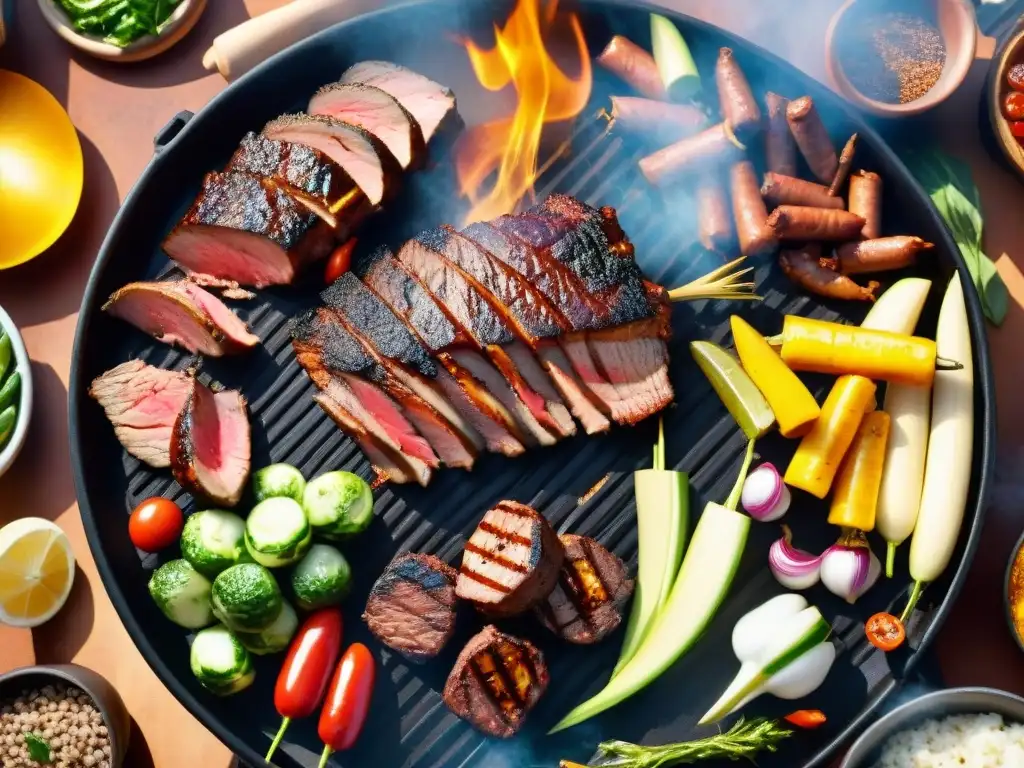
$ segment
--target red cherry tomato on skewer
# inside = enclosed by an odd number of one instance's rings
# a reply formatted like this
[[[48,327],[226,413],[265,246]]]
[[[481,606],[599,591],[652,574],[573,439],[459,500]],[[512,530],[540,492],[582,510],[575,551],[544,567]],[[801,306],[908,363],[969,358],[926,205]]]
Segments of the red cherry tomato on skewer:
[[[900,646],[905,639],[905,629],[901,621],[894,616],[883,612],[871,616],[867,622],[865,630],[867,638],[872,645],[886,652],[894,650]]]
[[[181,534],[184,524],[184,518],[181,508],[171,500],[159,497],[152,497],[141,502],[132,512],[129,521],[129,535],[132,542],[137,548],[150,553],[157,552],[175,543]]]
[[[335,249],[328,260],[325,270],[325,283],[329,285],[336,281],[341,275],[348,271],[351,265],[351,259],[352,253],[356,244],[356,238],[351,238],[340,246]]]
[[[365,645],[354,643],[344,654],[338,666],[322,711],[318,726],[318,734],[325,746],[318,768],[324,768],[332,752],[350,749],[355,743],[367,718],[375,677],[375,663],[372,655]]]

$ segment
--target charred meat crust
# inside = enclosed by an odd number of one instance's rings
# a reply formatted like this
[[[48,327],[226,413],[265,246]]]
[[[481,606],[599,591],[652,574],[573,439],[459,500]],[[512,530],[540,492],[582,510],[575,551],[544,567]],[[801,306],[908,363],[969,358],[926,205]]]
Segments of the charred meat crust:
[[[451,711],[485,734],[500,738],[509,738],[517,733],[525,721],[526,717],[542,696],[549,684],[549,674],[542,654],[532,643],[503,633],[489,625],[470,640],[459,655],[444,687],[443,699]]]

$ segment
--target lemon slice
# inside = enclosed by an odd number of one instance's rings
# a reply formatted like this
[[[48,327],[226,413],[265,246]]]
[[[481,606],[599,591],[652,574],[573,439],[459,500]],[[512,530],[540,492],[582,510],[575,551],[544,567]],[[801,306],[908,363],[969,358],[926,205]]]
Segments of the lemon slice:
[[[37,627],[52,618],[65,603],[72,587],[75,569],[75,560],[65,533],[55,523],[39,518],[23,518],[0,528],[0,622],[17,627]]]

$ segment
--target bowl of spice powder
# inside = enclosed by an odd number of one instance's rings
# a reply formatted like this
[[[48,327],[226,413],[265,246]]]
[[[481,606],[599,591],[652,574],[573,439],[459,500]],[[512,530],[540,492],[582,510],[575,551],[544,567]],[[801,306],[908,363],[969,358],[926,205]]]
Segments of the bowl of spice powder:
[[[130,734],[130,717],[116,689],[98,674],[77,664],[22,667],[0,676],[0,767],[5,768],[36,768],[43,765],[58,768],[119,768],[123,765]]]
[[[965,78],[974,60],[977,37],[975,12],[969,0],[914,0],[896,5],[886,0],[847,0],[832,18],[826,36],[826,59],[829,75],[836,90],[854,104],[876,115],[893,117],[918,114],[939,104],[957,89]]]

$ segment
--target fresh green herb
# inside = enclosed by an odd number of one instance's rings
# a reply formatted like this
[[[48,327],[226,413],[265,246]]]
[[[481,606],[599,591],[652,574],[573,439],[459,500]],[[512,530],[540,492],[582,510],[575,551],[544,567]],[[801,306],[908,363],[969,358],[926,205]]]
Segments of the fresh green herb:
[[[742,758],[752,759],[754,755],[763,751],[774,752],[781,741],[792,735],[793,731],[774,720],[757,719],[747,722],[741,717],[727,732],[699,740],[653,747],[648,747],[620,741],[601,742],[598,748],[602,758],[611,758],[601,763],[602,768],[666,768],[670,766],[693,763],[700,760],[719,759],[738,760]]]
[[[42,737],[30,732],[25,735],[25,741],[28,747],[30,758],[34,761],[41,764],[52,764],[52,755],[51,748],[48,742]]]
[[[984,252],[982,244],[983,222],[979,192],[973,181],[969,168],[965,163],[938,151],[933,151],[926,154],[921,152],[909,153],[911,170],[929,194],[940,213],[946,221],[963,256],[979,296],[985,316],[995,325],[1002,324],[1008,309],[1009,294],[993,262]]]
[[[156,36],[182,0],[57,0],[69,17],[74,28],[79,32],[101,38],[107,43],[120,47],[125,47],[142,37],[149,35]]]

